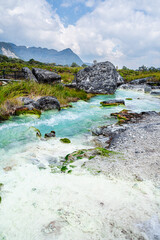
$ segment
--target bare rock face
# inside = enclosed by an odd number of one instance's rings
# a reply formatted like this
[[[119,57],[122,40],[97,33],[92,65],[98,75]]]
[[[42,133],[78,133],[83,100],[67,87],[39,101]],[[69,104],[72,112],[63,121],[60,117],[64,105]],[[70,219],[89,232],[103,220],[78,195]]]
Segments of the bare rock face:
[[[51,83],[60,82],[61,80],[61,76],[57,74],[54,72],[52,72],[50,71],[37,68],[33,68],[32,71],[32,72],[40,84],[41,83]]]
[[[113,94],[115,91],[117,87],[117,83],[119,79],[120,80],[119,74],[117,73],[116,69],[113,64],[107,61],[105,62],[97,63],[90,67],[87,67],[79,71],[77,74],[76,80],[76,84],[78,89],[82,89],[87,92],[90,93],[96,93],[109,94]]]

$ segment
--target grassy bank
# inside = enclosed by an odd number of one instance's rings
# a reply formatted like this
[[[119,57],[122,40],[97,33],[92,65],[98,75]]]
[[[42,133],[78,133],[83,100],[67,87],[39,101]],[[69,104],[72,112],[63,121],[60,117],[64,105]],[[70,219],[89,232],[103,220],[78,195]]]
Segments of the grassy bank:
[[[9,113],[11,113],[13,108],[21,105],[21,101],[17,100],[18,97],[27,96],[34,98],[38,96],[55,96],[59,101],[61,105],[65,105],[70,102],[80,100],[87,100],[93,95],[89,94],[88,94],[81,90],[70,89],[59,84],[53,85],[44,84],[40,84],[33,82],[26,81],[22,81],[22,82],[11,83],[5,86],[1,86],[0,89],[0,117],[5,116],[6,119]]]
[[[160,71],[137,71],[129,69],[120,69],[122,70],[118,70],[121,76],[123,77],[126,82],[129,82],[135,79],[138,79],[150,77],[151,79],[150,81],[157,83],[160,83]]]

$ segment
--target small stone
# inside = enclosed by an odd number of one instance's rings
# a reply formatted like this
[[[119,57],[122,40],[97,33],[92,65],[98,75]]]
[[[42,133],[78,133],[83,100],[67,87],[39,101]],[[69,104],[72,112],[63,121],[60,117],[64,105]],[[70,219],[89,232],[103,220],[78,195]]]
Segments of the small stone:
[[[47,138],[55,137],[55,131],[51,131],[50,133],[46,133],[44,137]]]

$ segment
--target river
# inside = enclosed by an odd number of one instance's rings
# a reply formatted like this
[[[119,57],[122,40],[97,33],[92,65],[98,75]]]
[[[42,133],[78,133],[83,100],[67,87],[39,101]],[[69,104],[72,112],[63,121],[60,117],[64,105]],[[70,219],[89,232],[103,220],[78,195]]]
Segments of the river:
[[[93,137],[91,133],[91,129],[99,126],[107,125],[117,122],[114,118],[110,117],[110,113],[122,110],[125,106],[109,107],[101,107],[100,102],[109,99],[124,99],[126,103],[125,108],[135,112],[148,111],[160,111],[160,99],[144,93],[140,92],[121,90],[117,90],[114,95],[99,95],[89,100],[88,102],[80,101],[72,103],[73,107],[59,111],[45,111],[39,119],[32,116],[24,117],[14,117],[10,120],[0,124],[0,181],[3,185],[0,191],[1,200],[0,209],[0,240],[50,240],[54,239],[59,240],[83,240],[138,239],[160,239],[159,227],[159,221],[156,212],[158,201],[160,202],[160,196],[159,189],[154,188],[154,183],[147,181],[138,184],[138,190],[134,186],[134,182],[114,178],[110,179],[104,174],[95,175],[81,167],[81,161],[77,161],[71,174],[63,173],[58,171],[53,172],[51,166],[59,166],[61,162],[67,154],[79,149],[90,148],[94,148]],[[34,128],[38,128],[43,135],[53,130],[56,132],[56,137],[48,140],[37,138]],[[71,144],[65,144],[60,141],[61,137],[66,137],[71,140]],[[155,234],[159,234],[158,238],[154,238]],[[126,100],[126,98],[132,98],[132,100]]]

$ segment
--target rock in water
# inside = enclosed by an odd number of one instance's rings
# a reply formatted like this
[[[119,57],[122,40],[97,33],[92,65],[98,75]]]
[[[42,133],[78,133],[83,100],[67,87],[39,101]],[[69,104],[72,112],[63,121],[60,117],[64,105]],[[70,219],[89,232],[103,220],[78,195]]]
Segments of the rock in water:
[[[112,106],[125,105],[125,104],[124,100],[110,100],[101,102],[99,103],[103,106]]]
[[[82,89],[87,92],[90,93],[96,93],[109,94],[113,94],[115,91],[117,87],[117,82],[119,78],[119,74],[117,73],[116,69],[113,64],[107,61],[105,62],[97,63],[90,67],[87,67],[79,71],[77,74],[76,80],[76,84],[78,89]]]
[[[47,138],[55,137],[55,131],[51,131],[50,133],[46,133],[44,137]]]
[[[57,74],[54,72],[49,71],[37,68],[33,68],[32,71],[32,72],[35,76],[39,83],[51,83],[60,82],[61,80],[61,76]]]

